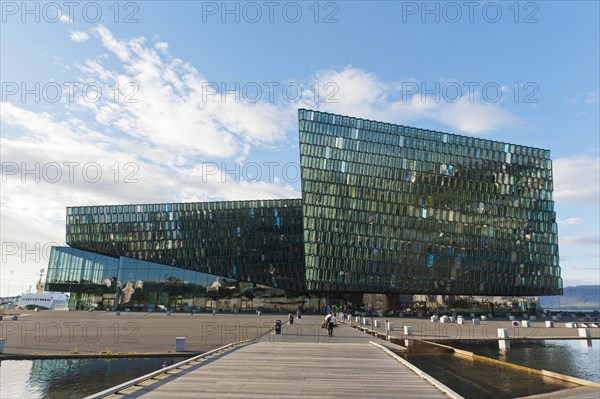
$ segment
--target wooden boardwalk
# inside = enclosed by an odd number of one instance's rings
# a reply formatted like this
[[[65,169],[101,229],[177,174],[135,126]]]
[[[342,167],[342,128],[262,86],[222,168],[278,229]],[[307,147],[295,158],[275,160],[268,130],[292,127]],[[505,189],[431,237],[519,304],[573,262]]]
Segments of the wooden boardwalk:
[[[247,398],[251,397],[272,398],[433,398],[447,397],[440,390],[379,348],[367,343],[340,343],[332,344],[301,342],[296,343],[278,342],[260,342],[238,348],[214,359],[156,381],[146,387],[122,391],[118,397],[137,398]]]

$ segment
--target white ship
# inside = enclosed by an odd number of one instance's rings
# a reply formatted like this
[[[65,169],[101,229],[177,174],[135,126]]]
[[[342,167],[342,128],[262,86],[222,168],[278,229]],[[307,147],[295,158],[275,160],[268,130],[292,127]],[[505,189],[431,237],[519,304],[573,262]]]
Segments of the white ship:
[[[22,294],[19,299],[17,307],[21,309],[33,310],[37,308],[41,310],[68,310],[68,297],[66,294],[58,292],[45,292],[40,294],[41,293],[32,294],[28,293]]]
[[[37,309],[44,310],[68,310],[68,295],[60,292],[45,292],[42,280],[44,269],[40,269],[40,277],[36,287],[37,293],[23,293],[15,306],[20,309],[33,310]]]

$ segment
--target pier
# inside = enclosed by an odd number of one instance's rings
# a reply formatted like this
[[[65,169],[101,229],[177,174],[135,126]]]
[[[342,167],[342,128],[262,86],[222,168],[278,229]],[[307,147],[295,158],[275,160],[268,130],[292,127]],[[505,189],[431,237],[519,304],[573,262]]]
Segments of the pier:
[[[356,398],[374,397],[381,398],[463,398],[458,394],[394,354],[388,347],[376,342],[368,335],[344,325],[339,326],[332,337],[328,337],[326,330],[319,329],[320,317],[308,316],[291,324],[286,324],[282,335],[270,333],[248,343],[224,351],[204,361],[194,362],[181,365],[180,371],[170,370],[166,373],[157,372],[153,378],[142,378],[134,384],[123,384],[122,389],[114,388],[88,398],[108,397],[113,398],[193,398],[197,397],[230,398],[264,397],[277,398],[335,398],[339,397]]]

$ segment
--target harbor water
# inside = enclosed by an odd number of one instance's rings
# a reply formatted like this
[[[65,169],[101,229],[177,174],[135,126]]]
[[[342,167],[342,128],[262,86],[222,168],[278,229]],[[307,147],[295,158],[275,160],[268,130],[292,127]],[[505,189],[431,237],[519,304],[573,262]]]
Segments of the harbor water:
[[[157,370],[166,365],[170,365],[182,361],[184,358],[159,357],[155,358],[122,358],[100,359],[54,359],[32,360],[5,360],[0,362],[0,398],[18,399],[23,398],[29,399],[40,398],[47,399],[80,398],[103,390]]]
[[[509,350],[500,350],[497,341],[444,341],[445,344],[491,358],[532,368],[546,370],[600,383],[600,339],[584,339],[580,340],[533,340],[519,341],[511,340]]]

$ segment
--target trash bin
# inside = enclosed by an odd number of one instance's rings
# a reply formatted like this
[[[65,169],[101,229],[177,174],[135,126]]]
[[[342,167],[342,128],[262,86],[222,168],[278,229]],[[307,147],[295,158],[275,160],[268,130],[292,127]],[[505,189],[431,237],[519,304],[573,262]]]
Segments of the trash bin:
[[[290,314],[288,315],[289,321],[290,322],[288,323],[293,324],[294,320],[294,318],[293,314]]]
[[[274,323],[274,328],[275,334],[281,334],[281,327],[282,323],[281,320],[276,320]]]

